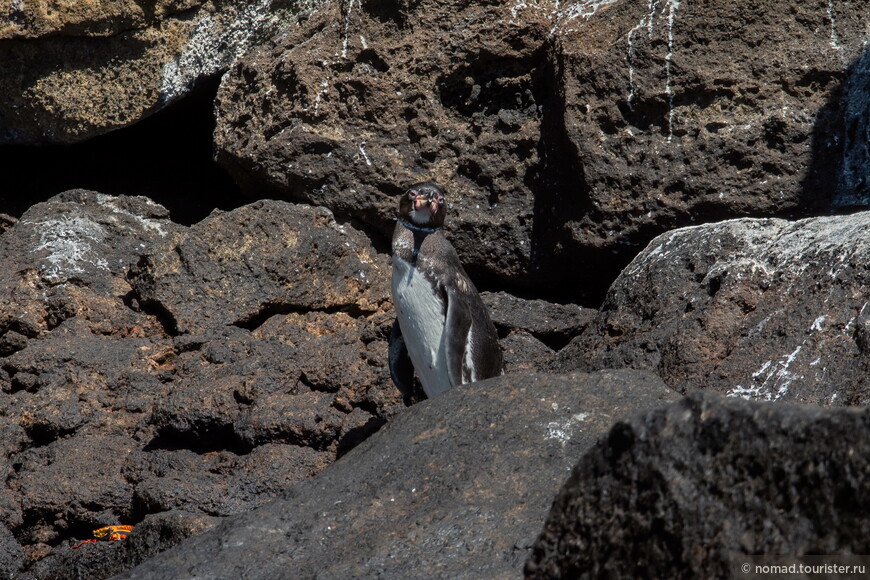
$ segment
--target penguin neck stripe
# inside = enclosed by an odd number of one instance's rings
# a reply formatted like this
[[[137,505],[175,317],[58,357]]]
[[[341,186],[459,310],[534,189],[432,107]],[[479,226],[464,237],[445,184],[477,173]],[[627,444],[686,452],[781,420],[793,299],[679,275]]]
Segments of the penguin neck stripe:
[[[439,228],[428,228],[420,226],[408,221],[403,218],[399,218],[399,222],[407,228],[416,231],[430,234],[436,232]]]

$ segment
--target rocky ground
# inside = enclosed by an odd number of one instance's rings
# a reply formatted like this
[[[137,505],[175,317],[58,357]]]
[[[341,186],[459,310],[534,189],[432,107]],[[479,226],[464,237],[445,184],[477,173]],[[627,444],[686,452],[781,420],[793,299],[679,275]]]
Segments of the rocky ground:
[[[869,465],[865,457],[870,397],[870,211],[870,17],[861,3],[837,0],[768,0],[752,3],[603,0],[573,2],[371,1],[267,2],[90,2],[60,10],[48,1],[0,7],[0,141],[9,187],[0,197],[0,538],[0,575],[13,578],[278,578],[292,568],[302,577],[541,577],[732,576],[733,553],[866,553]],[[506,375],[407,406],[390,381],[386,358],[391,315],[388,250],[397,193],[421,179],[435,179],[448,189],[448,234],[492,313],[505,354]],[[135,525],[129,539],[74,546],[104,525]]]

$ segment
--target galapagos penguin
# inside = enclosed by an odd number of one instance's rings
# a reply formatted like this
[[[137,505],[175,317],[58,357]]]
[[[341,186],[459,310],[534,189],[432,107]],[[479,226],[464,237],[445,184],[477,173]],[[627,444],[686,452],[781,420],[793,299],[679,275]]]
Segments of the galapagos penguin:
[[[413,390],[413,378],[415,371],[426,394],[430,398],[455,386],[501,375],[503,370],[503,358],[495,328],[477,290],[462,267],[455,249],[441,231],[446,212],[444,192],[433,182],[424,182],[410,187],[399,199],[398,218],[392,241],[392,295],[396,313],[389,344],[389,366],[394,383],[407,397]]]

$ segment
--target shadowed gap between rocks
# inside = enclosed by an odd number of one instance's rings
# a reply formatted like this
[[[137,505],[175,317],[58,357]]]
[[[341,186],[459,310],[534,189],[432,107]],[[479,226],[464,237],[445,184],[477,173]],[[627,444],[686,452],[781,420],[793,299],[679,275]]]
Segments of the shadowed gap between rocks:
[[[548,97],[541,116],[541,139],[538,145],[540,166],[529,187],[535,192],[533,212],[532,249],[540,255],[539,268],[560,272],[555,286],[562,288],[552,292],[557,296],[571,296],[571,300],[587,307],[598,307],[611,283],[625,264],[598,260],[592,252],[578,259],[568,256],[563,239],[567,233],[565,223],[571,220],[578,220],[594,211],[584,174],[584,170],[565,131],[565,103],[557,97],[558,80],[562,72],[563,64],[552,46],[540,49],[542,64],[535,80],[545,87],[541,89]],[[581,277],[589,289],[586,295],[578,297],[572,291],[581,285]],[[559,266],[566,260],[582,264],[582,268]],[[597,283],[589,283],[588,274],[591,270],[597,272]],[[547,57],[547,49],[552,53]]]
[[[844,72],[843,81],[822,109],[818,112],[812,132],[812,161],[802,185],[802,197],[807,208],[829,213],[847,213],[867,208],[870,204],[870,119],[870,50],[865,50]]]
[[[184,431],[168,428],[161,430],[142,450],[148,452],[159,450],[170,451],[188,450],[200,455],[214,452],[227,451],[236,455],[248,455],[256,445],[241,440],[237,437],[231,425],[217,425],[213,427]]]
[[[263,305],[258,312],[248,317],[233,323],[234,326],[247,330],[254,331],[260,327],[268,320],[274,316],[293,314],[303,315],[316,312],[326,314],[334,314],[343,313],[355,318],[359,318],[364,317],[368,313],[357,306],[352,304],[321,308],[307,308],[292,304],[280,303],[268,303]]]
[[[234,181],[212,158],[212,136],[215,124],[213,105],[220,79],[216,77],[199,84],[190,94],[176,103],[136,124],[76,145],[26,146],[0,145],[0,157],[4,162],[4,191],[0,196],[0,212],[19,217],[30,206],[63,191],[76,188],[90,189],[112,195],[144,195],[169,208],[173,221],[186,225],[200,221],[216,208],[230,210],[246,202]]]

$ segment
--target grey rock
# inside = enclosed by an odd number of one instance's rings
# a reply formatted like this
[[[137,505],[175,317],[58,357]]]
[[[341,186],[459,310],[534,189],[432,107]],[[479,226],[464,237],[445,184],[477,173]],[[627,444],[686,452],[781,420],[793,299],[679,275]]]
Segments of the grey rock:
[[[503,578],[517,576],[554,495],[570,467],[617,420],[678,397],[653,375],[632,371],[614,371],[587,375],[509,375],[469,385],[412,407],[316,477],[291,486],[285,498],[249,513],[227,519],[216,528],[163,553],[117,578],[177,578],[181,575],[203,578],[283,578],[291,568],[298,577],[412,577]]]
[[[108,336],[129,336],[160,335],[160,326],[125,303],[132,289],[125,279],[127,270],[143,250],[177,230],[165,208],[141,197],[115,197],[84,190],[70,190],[31,207],[0,239],[0,255],[5,266],[0,273],[0,351],[7,355],[26,347],[29,339],[42,337],[68,319],[75,318],[94,334]]]
[[[702,388],[728,395],[759,400],[795,400],[827,405],[863,405],[870,402],[866,321],[870,315],[866,291],[870,278],[870,270],[864,258],[870,251],[870,212],[808,219],[798,221],[742,219],[676,230],[655,239],[615,280],[594,324],[560,352],[553,368],[561,370],[627,366],[655,370],[669,385],[683,393]]]
[[[87,578],[107,578],[189,537],[213,527],[217,522],[217,518],[208,517],[200,513],[189,513],[181,511],[168,511],[147,516],[124,541],[87,544],[75,550],[68,548],[57,550],[36,564],[29,575],[23,575],[27,579],[32,578],[42,580],[66,580],[72,577],[71,571],[83,574],[87,571]]]
[[[557,350],[563,346],[573,337],[581,333],[594,318],[596,311],[590,308],[585,308],[575,304],[565,304],[553,303],[539,299],[523,299],[504,292],[482,292],[481,296],[488,309],[496,327],[502,333],[519,330],[526,331]]]
[[[23,551],[12,533],[6,526],[0,525],[0,574],[8,578],[13,578],[23,564],[24,556]]]
[[[505,373],[530,372],[548,368],[556,352],[529,332],[523,331],[513,331],[500,341],[504,359]]]
[[[628,422],[620,422],[581,459],[557,497],[540,537],[536,541],[525,569],[527,578],[728,578],[741,576],[739,554],[866,554],[870,548],[870,524],[866,517],[870,504],[870,465],[867,460],[870,449],[870,409],[825,410],[809,406],[749,402],[698,392],[677,403],[647,413]]]

